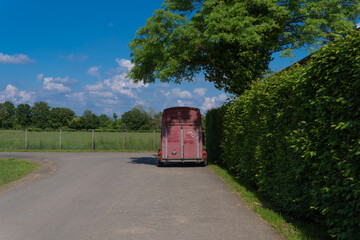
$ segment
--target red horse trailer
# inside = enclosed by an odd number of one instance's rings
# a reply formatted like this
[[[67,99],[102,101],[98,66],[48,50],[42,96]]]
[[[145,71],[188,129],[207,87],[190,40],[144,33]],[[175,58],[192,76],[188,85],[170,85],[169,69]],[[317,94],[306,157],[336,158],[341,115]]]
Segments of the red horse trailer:
[[[158,166],[161,167],[164,163],[173,162],[178,162],[182,163],[187,162],[195,162],[207,166],[206,153],[203,148],[204,142],[204,135],[202,130],[200,110],[198,108],[188,107],[171,107],[164,110],[162,118],[161,148],[158,153]]]

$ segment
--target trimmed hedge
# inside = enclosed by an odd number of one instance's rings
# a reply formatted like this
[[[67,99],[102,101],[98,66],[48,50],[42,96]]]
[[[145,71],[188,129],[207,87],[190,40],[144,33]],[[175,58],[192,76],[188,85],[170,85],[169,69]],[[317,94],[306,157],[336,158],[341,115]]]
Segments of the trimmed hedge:
[[[360,37],[358,31],[322,48],[312,56],[306,66],[295,66],[288,70],[252,84],[251,88],[231,104],[209,111],[206,117],[208,158],[228,167],[237,176],[246,179],[268,197],[280,210],[293,216],[310,218],[327,226],[330,234],[338,239],[360,239],[360,68]]]
[[[225,111],[222,111],[222,109],[225,110],[224,106],[223,108],[209,110],[206,115],[205,124],[205,129],[208,129],[205,131],[206,135],[206,139],[205,143],[208,161],[216,163],[220,163],[218,160],[220,159],[220,155],[221,151],[220,145],[223,133],[223,123]]]

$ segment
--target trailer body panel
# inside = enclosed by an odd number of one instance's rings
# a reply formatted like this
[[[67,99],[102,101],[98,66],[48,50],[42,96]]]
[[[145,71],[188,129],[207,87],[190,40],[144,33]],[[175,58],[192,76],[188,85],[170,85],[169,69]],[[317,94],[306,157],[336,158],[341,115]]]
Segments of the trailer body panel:
[[[161,149],[161,154],[159,158],[160,163],[171,162],[193,162],[204,163],[205,161],[203,146],[204,143],[203,138],[204,137],[201,124],[201,114],[199,109],[190,107],[176,107],[164,109],[162,120]]]

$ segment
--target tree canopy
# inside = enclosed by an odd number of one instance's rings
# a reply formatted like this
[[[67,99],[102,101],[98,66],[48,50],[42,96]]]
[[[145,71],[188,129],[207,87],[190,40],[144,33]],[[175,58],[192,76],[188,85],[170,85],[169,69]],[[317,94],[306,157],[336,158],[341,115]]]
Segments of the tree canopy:
[[[20,126],[25,127],[29,126],[31,123],[32,112],[31,111],[31,106],[28,104],[19,104],[16,109],[16,118],[17,122]]]
[[[125,112],[122,116],[122,120],[123,122],[129,130],[149,130],[150,128],[150,121],[151,119],[149,113],[148,113],[144,110],[142,106],[138,105],[133,108],[129,111]]]
[[[165,0],[161,9],[155,11],[152,17],[147,20],[146,25],[138,30],[130,44],[132,61],[135,65],[128,74],[136,82],[152,83],[157,79],[163,82],[174,82],[191,81],[200,73],[204,73],[205,79],[214,83],[217,88],[235,94],[241,94],[247,87],[249,82],[262,76],[267,72],[273,53],[280,51],[295,49],[305,46],[322,45],[355,29],[360,10],[360,0],[281,0],[277,1],[271,0]]]
[[[33,106],[26,104],[18,104],[16,107],[11,101],[7,101],[0,103],[0,129],[23,129],[27,128],[31,130],[50,130],[54,129],[75,130],[84,130],[97,129],[101,131],[122,131],[124,126],[126,126],[128,130],[133,131],[161,130],[161,124],[162,112],[157,112],[151,108],[149,112],[146,112],[143,106],[138,105],[129,111],[124,113],[119,119],[116,113],[112,113],[112,118],[106,114],[102,114],[98,116],[90,110],[86,109],[81,116],[76,116],[74,111],[68,108],[60,107],[51,107],[48,103],[43,101],[39,102],[35,102]]]
[[[41,101],[39,102],[35,102],[33,107],[31,109],[32,114],[33,112],[32,120],[35,126],[39,128],[44,129],[50,126],[50,108],[51,108],[47,102]]]
[[[6,102],[0,103],[0,117],[1,127],[4,128],[10,128],[13,126],[13,122],[15,114],[15,108],[14,104],[9,101],[4,101]]]
[[[56,108],[52,108],[50,112],[51,120],[51,124],[52,128],[57,129],[61,128],[63,126],[68,126],[70,122],[74,117],[75,116],[75,112],[70,109],[66,108],[58,107],[54,107]]]

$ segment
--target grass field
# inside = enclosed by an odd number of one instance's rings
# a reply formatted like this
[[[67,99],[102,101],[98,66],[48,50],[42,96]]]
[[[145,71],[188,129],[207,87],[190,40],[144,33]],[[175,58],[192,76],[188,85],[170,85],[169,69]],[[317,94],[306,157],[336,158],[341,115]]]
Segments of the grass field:
[[[34,163],[25,160],[15,159],[0,159],[0,186],[7,183],[14,181],[38,169],[38,165]]]
[[[120,132],[94,132],[94,145],[96,151],[154,151],[154,132],[145,133],[129,132],[124,133]],[[60,132],[27,132],[27,150],[60,150]],[[65,132],[63,131],[61,135],[62,150],[87,151],[92,151],[92,132]],[[9,150],[25,150],[25,131],[5,130],[0,130],[0,150],[4,151]],[[155,151],[160,148],[160,133],[156,132],[155,135]],[[125,143],[123,149],[123,133],[125,136]]]

